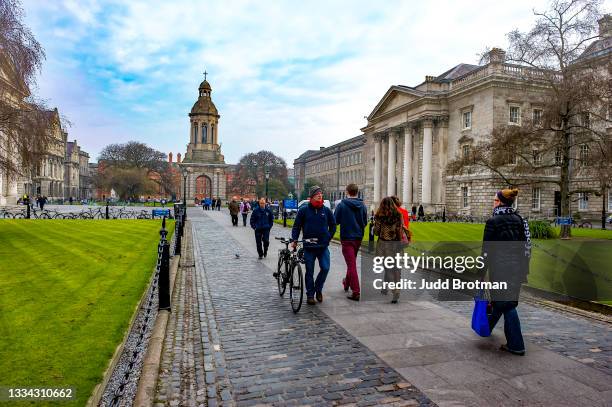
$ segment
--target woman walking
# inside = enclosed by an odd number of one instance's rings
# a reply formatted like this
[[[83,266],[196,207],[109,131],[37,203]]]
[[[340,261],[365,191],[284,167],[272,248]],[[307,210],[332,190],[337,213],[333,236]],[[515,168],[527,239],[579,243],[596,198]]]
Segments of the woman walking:
[[[528,223],[517,214],[512,206],[518,194],[518,189],[504,189],[497,192],[494,198],[493,216],[487,220],[483,238],[483,253],[487,259],[487,268],[491,282],[506,282],[509,288],[500,293],[495,292],[491,294],[492,300],[492,311],[488,318],[491,332],[502,315],[504,316],[504,331],[507,343],[501,346],[501,350],[522,356],[526,353],[518,313],[516,309],[521,286],[525,282],[528,271],[531,245]]]
[[[374,217],[374,233],[378,238],[378,243],[376,247],[376,256],[395,257],[399,250],[403,250],[402,241],[402,234],[405,233],[403,217],[391,197],[384,197]],[[385,268],[384,282],[399,282],[401,277],[401,271],[396,268]],[[393,297],[391,303],[396,304],[399,299],[399,288],[393,291]],[[381,294],[386,295],[388,290],[383,289]]]

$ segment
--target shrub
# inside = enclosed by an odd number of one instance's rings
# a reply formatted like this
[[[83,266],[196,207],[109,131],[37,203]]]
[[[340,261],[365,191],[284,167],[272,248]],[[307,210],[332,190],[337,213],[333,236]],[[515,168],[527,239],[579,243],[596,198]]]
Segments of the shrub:
[[[557,237],[555,231],[548,221],[537,220],[529,222],[529,227],[532,239],[549,239]]]

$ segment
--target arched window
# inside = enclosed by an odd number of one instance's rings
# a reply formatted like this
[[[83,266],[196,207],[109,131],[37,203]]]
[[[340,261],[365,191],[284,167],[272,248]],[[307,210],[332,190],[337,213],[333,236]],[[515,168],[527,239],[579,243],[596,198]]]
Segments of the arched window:
[[[205,144],[207,143],[207,127],[206,123],[202,123],[202,143]]]
[[[211,124],[211,143],[215,143],[215,133],[214,135],[215,131],[214,124]]]
[[[193,139],[197,144],[198,128],[198,123],[193,123]]]

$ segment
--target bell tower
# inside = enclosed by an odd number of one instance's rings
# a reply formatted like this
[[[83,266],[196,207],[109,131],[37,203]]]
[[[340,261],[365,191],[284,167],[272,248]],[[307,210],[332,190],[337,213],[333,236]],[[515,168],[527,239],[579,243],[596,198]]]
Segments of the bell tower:
[[[215,163],[224,163],[224,156],[222,155],[218,137],[218,123],[220,116],[217,109],[212,100],[212,89],[210,84],[206,79],[207,74],[205,71],[205,80],[199,85],[198,92],[198,99],[194,104],[189,114],[190,122],[190,141],[187,147],[187,152],[185,156],[184,162]]]

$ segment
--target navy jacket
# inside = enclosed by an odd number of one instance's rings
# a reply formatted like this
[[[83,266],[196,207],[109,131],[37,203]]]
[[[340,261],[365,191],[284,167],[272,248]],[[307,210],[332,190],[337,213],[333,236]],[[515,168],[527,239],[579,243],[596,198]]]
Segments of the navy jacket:
[[[292,233],[292,239],[297,240],[302,232],[303,239],[318,238],[317,244],[309,243],[304,244],[304,249],[326,248],[328,245],[336,230],[336,224],[333,214],[330,209],[324,206],[316,210],[310,203],[299,209],[293,224]]]
[[[367,209],[362,200],[358,198],[345,198],[336,207],[334,213],[335,221],[340,227],[340,236],[341,240],[357,240],[361,241],[363,238],[365,227],[367,223]]]
[[[255,230],[271,229],[273,225],[273,215],[271,210],[267,207],[263,209],[258,205],[253,211],[251,215],[250,222],[251,227]]]

